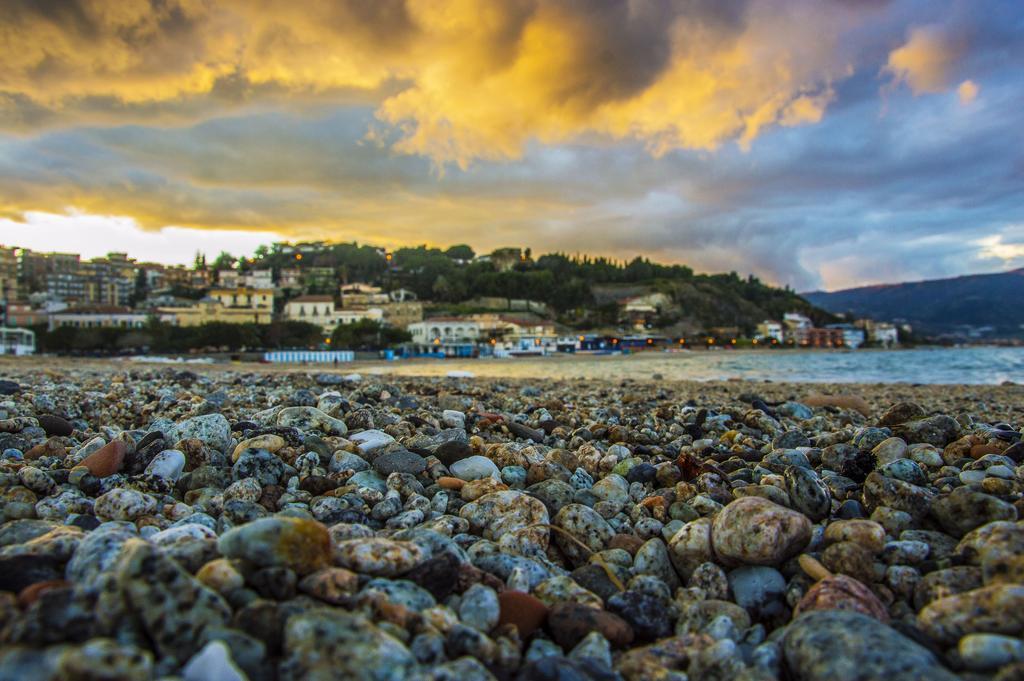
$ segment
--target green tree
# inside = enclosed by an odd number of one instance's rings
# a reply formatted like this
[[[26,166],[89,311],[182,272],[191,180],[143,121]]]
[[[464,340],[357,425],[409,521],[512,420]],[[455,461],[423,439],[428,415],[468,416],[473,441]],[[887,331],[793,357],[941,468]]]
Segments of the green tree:
[[[222,251],[213,262],[212,267],[214,271],[233,269],[237,262],[237,258],[226,251]]]
[[[377,350],[392,347],[412,339],[410,334],[404,330],[385,326],[374,320],[365,319],[349,324],[339,324],[331,335],[331,348],[338,350],[346,349],[355,350]]]
[[[467,261],[471,260],[475,257],[475,253],[471,247],[465,244],[459,244],[450,247],[443,252],[445,256],[451,259],[462,260]]]

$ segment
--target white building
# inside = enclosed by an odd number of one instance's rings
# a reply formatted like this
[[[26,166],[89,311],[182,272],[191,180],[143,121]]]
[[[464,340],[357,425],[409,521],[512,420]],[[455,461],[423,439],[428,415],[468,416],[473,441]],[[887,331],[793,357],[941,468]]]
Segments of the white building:
[[[438,317],[411,324],[406,327],[412,338],[413,342],[422,345],[433,344],[437,345],[476,342],[480,336],[480,325],[477,321],[456,317]]]
[[[374,308],[356,309],[343,309],[336,312],[339,324],[352,324],[362,320],[367,319],[379,322],[383,322],[384,316],[384,311],[380,308],[372,307]]]
[[[331,296],[321,295],[307,295],[298,297],[287,302],[284,309],[285,320],[305,322],[319,325],[327,332],[332,332],[339,320],[339,315],[335,308],[334,301]]]
[[[272,269],[267,269],[255,269],[248,272],[245,276],[244,285],[254,289],[270,289],[274,288]]]
[[[94,306],[71,309],[61,312],[50,314],[48,330],[52,331],[59,327],[90,328],[143,328],[152,315],[142,312],[135,312],[128,308],[116,306]],[[155,315],[161,322],[174,323],[174,315],[163,313]]]
[[[757,326],[757,333],[760,338],[768,340],[774,340],[780,343],[784,342],[784,328],[781,322],[770,320],[765,320]]]
[[[873,342],[886,347],[892,347],[898,344],[898,330],[893,324],[881,322],[875,322],[869,328],[870,338]]]
[[[804,315],[799,313],[785,313],[783,321],[785,327],[793,331],[804,330],[812,328],[813,326],[811,319]]]

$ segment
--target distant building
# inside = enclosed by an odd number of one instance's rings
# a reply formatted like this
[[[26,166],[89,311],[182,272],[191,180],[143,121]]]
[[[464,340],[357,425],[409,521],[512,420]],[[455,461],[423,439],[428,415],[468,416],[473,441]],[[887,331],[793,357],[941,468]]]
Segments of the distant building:
[[[266,269],[255,269],[251,270],[245,274],[244,285],[250,288],[257,289],[274,289],[273,274],[272,269]]]
[[[341,307],[345,308],[385,304],[390,302],[389,294],[383,292],[381,288],[363,283],[354,283],[340,285]]]
[[[18,257],[16,248],[8,248],[0,246],[0,302],[8,302],[20,299],[20,289],[18,279]]]
[[[311,267],[303,270],[302,282],[304,287],[307,291],[328,293],[334,291],[337,284],[337,275],[333,267]]]
[[[302,286],[302,270],[299,268],[285,268],[280,270],[278,287],[282,289],[300,289]]]
[[[784,313],[783,323],[788,330],[792,331],[796,331],[804,329],[809,329],[813,327],[813,323],[811,319],[801,313]]]
[[[414,300],[402,302],[392,302],[376,306],[383,311],[383,322],[387,325],[394,328],[404,329],[409,325],[423,320],[423,304]]]
[[[891,323],[881,322],[872,322],[868,327],[867,331],[870,339],[874,343],[886,347],[893,347],[899,344],[899,335],[897,327]]]
[[[335,309],[334,299],[330,296],[324,295],[306,295],[290,300],[285,304],[284,313],[284,318],[290,321],[299,321],[320,325],[328,334],[332,331],[339,321],[338,313]]]
[[[209,296],[228,308],[243,308],[257,310],[265,310],[269,313],[273,312],[274,294],[272,290],[243,288],[228,289],[222,288],[213,289],[209,292]]]
[[[852,324],[846,323],[838,324],[827,325],[827,329],[837,329],[842,331],[842,342],[843,346],[853,349],[859,348],[865,341],[865,334],[864,330],[857,327]]]
[[[355,323],[364,320],[371,320],[380,323],[384,322],[384,311],[379,307],[372,307],[368,308],[355,308],[341,309],[336,311],[338,324],[346,325]]]
[[[411,335],[414,343],[421,345],[436,345],[475,342],[479,339],[481,334],[479,322],[469,319],[458,317],[436,317],[408,325],[407,329]]]
[[[757,333],[759,338],[771,341],[773,340],[779,343],[783,343],[785,338],[783,325],[779,322],[770,320],[765,320],[757,326]]]
[[[234,289],[212,289],[207,297],[192,305],[157,308],[160,314],[171,317],[175,325],[189,327],[215,322],[268,324],[272,321],[274,295],[273,290],[240,288]]]
[[[49,320],[49,330],[53,330],[59,327],[89,328],[143,328],[150,318],[149,314],[133,311],[127,307],[98,305],[73,308],[50,315]],[[170,315],[161,314],[157,317],[164,321],[170,321]]]
[[[6,306],[6,325],[12,327],[30,327],[48,323],[49,319],[49,314],[45,309],[34,307],[31,303],[24,301],[9,301]]]
[[[798,345],[810,347],[840,347],[844,345],[844,337],[843,330],[832,328],[821,328],[812,327],[808,328],[800,328],[793,332],[793,337]]]

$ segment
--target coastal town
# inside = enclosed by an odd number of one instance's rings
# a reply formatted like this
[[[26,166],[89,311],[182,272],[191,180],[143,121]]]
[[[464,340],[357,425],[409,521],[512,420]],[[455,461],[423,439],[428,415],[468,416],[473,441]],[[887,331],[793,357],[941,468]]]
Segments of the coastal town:
[[[267,343],[261,338],[239,341],[211,339],[205,345],[183,348],[191,352],[225,350],[266,351],[271,358],[295,357],[275,350],[333,351],[327,358],[337,359],[339,350],[431,357],[532,356],[559,353],[598,353],[735,348],[827,348],[894,347],[912,329],[885,321],[850,319],[775,305],[782,313],[773,318],[746,317],[744,323],[723,324],[686,316],[686,307],[673,292],[630,284],[604,293],[605,301],[580,297],[575,307],[531,293],[516,281],[534,276],[538,268],[527,249],[502,249],[480,257],[464,245],[441,251],[409,248],[422,262],[424,252],[448,267],[423,286],[423,271],[437,264],[418,262],[409,254],[347,243],[348,260],[328,257],[340,248],[323,242],[274,243],[251,258],[235,258],[224,252],[211,263],[200,253],[191,266],[141,262],[120,251],[87,260],[75,253],[39,252],[17,247],[0,247],[0,293],[3,309],[5,353],[33,352],[39,335],[72,339],[63,348],[50,341],[46,350],[147,352],[145,330],[156,326],[183,329],[224,329],[228,324],[264,328],[287,323],[299,331]],[[471,268],[498,279],[495,289],[476,296],[449,292],[456,273]],[[103,347],[105,341],[117,340],[114,348]]]

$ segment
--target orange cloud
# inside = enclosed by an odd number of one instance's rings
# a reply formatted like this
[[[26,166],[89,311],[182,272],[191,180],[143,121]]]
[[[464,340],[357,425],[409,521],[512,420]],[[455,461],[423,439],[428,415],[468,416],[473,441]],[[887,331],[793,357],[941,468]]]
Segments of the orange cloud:
[[[914,94],[935,93],[947,90],[953,77],[957,63],[965,50],[962,42],[949,35],[940,27],[932,25],[914,28],[910,30],[906,43],[890,53],[884,70],[891,74],[895,83],[906,83]]]
[[[764,129],[776,125],[800,125],[819,121],[832,97],[831,82],[849,74],[850,65],[834,50],[840,34],[855,24],[859,15],[847,5],[823,5],[815,0],[779,4],[771,0],[704,0],[655,3],[525,0],[480,3],[473,0],[165,0],[69,0],[62,3],[10,0],[0,31],[5,67],[0,72],[0,127],[25,130],[47,125],[195,120],[243,106],[290,106],[359,98],[373,102],[394,150],[466,167],[472,160],[517,158],[531,139],[552,144],[596,137],[641,140],[656,156],[675,149],[712,149],[732,139],[747,147]]]
[[[979,86],[971,80],[965,80],[958,86],[957,91],[960,102],[965,105],[975,100],[980,90]]]

